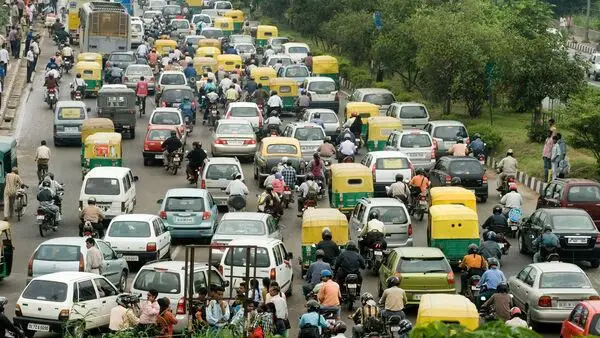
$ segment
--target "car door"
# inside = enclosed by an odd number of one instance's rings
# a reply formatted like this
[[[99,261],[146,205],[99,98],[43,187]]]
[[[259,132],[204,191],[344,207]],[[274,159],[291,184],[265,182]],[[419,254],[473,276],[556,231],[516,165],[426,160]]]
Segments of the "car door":
[[[207,194],[206,205],[206,210],[211,210],[211,223],[213,227],[213,232],[217,221],[218,213],[218,209],[217,205],[214,200],[214,199],[210,193]]]
[[[385,146],[384,149],[384,150],[388,150],[390,151],[395,150],[393,144],[394,146],[394,140],[396,136],[396,133],[392,132],[389,136]]]
[[[386,287],[386,279],[393,274],[396,265],[397,253],[397,252],[392,250],[386,259],[385,264],[382,264],[379,275],[379,286],[381,286],[384,290]]]
[[[280,250],[279,245],[275,245],[270,248],[271,254],[274,258],[274,260],[272,268],[274,268],[276,272],[276,280],[279,284],[281,286],[282,290],[287,288],[287,284],[285,287],[283,283],[286,283],[286,279],[284,275],[284,260]]]
[[[121,267],[119,262],[117,259],[117,254],[110,247],[106,242],[100,240],[96,240],[97,245],[103,255],[103,266],[102,275],[114,284],[117,285],[119,282],[121,271]]]
[[[285,283],[291,287],[293,287],[292,283],[293,275],[293,269],[291,263],[291,259],[292,259],[291,255],[287,250],[284,244],[282,243],[281,243],[277,246],[279,250],[280,250],[283,261],[282,269],[283,279]]]
[[[165,243],[165,249],[168,253],[170,251],[171,241],[171,235],[161,218],[157,218],[154,220],[158,223],[161,230],[161,235],[160,235],[162,243]]]
[[[103,326],[108,325],[110,320],[110,315],[111,309],[117,305],[116,302],[117,295],[119,294],[118,290],[112,285],[104,278],[99,277],[94,279],[94,284],[98,295],[99,309],[97,316],[98,325]]]
[[[169,247],[170,243],[166,241],[165,233],[163,230],[163,228],[157,219],[152,220],[152,226],[157,246],[159,253],[159,258],[161,258],[169,251]]]
[[[446,161],[445,159],[441,159],[436,162],[436,163],[433,168],[430,172],[430,183],[432,187],[440,186],[444,186],[445,184],[445,177],[447,168],[446,167]]]
[[[530,303],[529,305],[531,295],[533,292],[534,284],[536,280],[538,273],[537,269],[536,268],[532,268],[528,275],[527,275],[523,281],[523,286],[521,291],[522,295],[522,299],[524,307],[522,308],[526,308],[530,306]],[[537,302],[536,298],[533,302]]]
[[[101,309],[96,289],[91,278],[76,282],[76,288],[74,291],[73,299],[75,300],[71,314],[70,319],[78,319],[80,318],[85,320],[87,329],[100,326],[100,322],[98,314]]]
[[[351,231],[355,233],[357,237],[359,233],[359,229],[362,229],[362,220],[365,213],[366,208],[365,204],[361,201],[355,208],[352,213],[349,226],[350,226]]]
[[[525,309],[525,301],[524,297],[525,293],[523,292],[525,288],[525,280],[533,268],[531,266],[527,266],[521,270],[514,279],[510,279],[515,282],[509,284],[511,294],[514,296],[513,302],[521,309]]]
[[[583,326],[581,321],[584,308],[582,304],[578,304],[571,312],[568,318],[564,323],[561,332],[561,337],[566,338],[570,338],[575,337],[584,336],[585,326]]]
[[[556,184],[557,183],[553,182],[549,184],[548,184],[546,188],[543,192],[538,199],[537,209],[538,208],[550,207],[553,200]]]

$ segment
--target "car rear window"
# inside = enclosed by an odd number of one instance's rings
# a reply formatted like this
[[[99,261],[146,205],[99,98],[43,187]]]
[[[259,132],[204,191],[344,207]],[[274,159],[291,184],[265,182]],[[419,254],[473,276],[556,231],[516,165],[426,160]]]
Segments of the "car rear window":
[[[406,134],[402,135],[400,147],[405,148],[416,148],[431,147],[432,145],[429,135],[418,133],[415,134]]]
[[[150,269],[142,269],[138,274],[135,280],[133,288],[137,290],[148,291],[155,288],[159,293],[176,294],[180,293],[181,286],[180,275],[177,273],[166,271]]]
[[[445,258],[441,257],[433,257],[429,258],[417,257],[401,257],[399,263],[397,267],[397,272],[402,273],[446,273],[451,271],[448,263]]]
[[[201,35],[205,36],[206,38],[213,39],[217,39],[221,37],[223,37],[223,33],[221,30],[215,29],[206,29],[208,30],[203,30],[201,31]]]
[[[226,180],[233,180],[232,175],[240,173],[239,166],[235,164],[209,164],[206,174],[206,179],[213,180],[225,179]]]
[[[194,98],[194,94],[192,90],[182,89],[168,89],[170,90],[165,90],[162,94],[162,99],[163,99],[168,102],[182,102],[184,98],[189,98],[187,99],[193,100]]]
[[[181,123],[179,113],[173,112],[156,112],[152,117],[152,119],[151,124],[166,125],[177,125]]]
[[[479,162],[474,160],[462,161],[451,161],[449,169],[452,175],[483,175],[484,171],[483,166]]]
[[[164,1],[150,1],[150,7],[153,8],[160,8],[165,6],[168,4]],[[158,13],[157,15],[159,15]]]
[[[196,24],[200,22],[204,22],[205,23],[210,24],[210,17],[206,15],[200,15],[198,16],[194,16],[192,20],[193,23]]]
[[[243,53],[247,53],[255,51],[254,50],[254,46],[250,44],[238,44],[237,46],[236,44],[236,49],[241,52]]]
[[[400,113],[400,118],[427,118],[427,113],[424,107],[422,106],[405,106],[401,108]]]
[[[570,202],[594,202],[592,203],[600,202],[600,188],[596,186],[570,186],[567,196],[567,200]]]
[[[188,21],[186,20],[173,20],[171,24],[174,29],[189,29],[190,27],[190,25]]]
[[[201,212],[205,211],[204,202],[204,198],[200,197],[169,197],[165,204],[165,211],[178,212],[190,212],[192,211],[197,212]]]
[[[592,220],[588,215],[557,215],[552,217],[553,230],[595,230],[596,228]]]
[[[155,129],[157,130],[152,130],[150,131],[148,136],[148,140],[153,141],[163,141],[170,137],[170,134],[172,130],[166,129]]]
[[[246,234],[255,236],[256,235],[265,235],[265,226],[262,222],[258,221],[238,220],[222,220],[218,227],[216,233],[224,235],[242,235]]]
[[[275,144],[267,146],[267,153],[270,154],[296,154],[297,150],[296,146],[292,145],[284,144]]]
[[[253,134],[254,132],[252,126],[248,124],[235,124],[221,123],[217,128],[216,134]]]
[[[266,248],[260,247],[253,248],[235,247],[230,247],[227,252],[224,262],[225,265],[236,266],[250,266],[254,267],[255,262],[256,260],[256,267],[269,267],[270,263],[269,256]],[[248,256],[248,251],[250,251],[249,258],[250,256],[248,263],[246,260]]]
[[[328,94],[336,90],[335,84],[334,82],[326,81],[313,81],[309,83],[308,87],[308,91],[311,91],[316,93],[317,94]]]
[[[26,299],[31,299],[36,300],[56,302],[64,302],[66,299],[68,291],[68,286],[66,283],[53,281],[41,280],[32,280],[27,286],[23,292],[22,297]]]
[[[231,9],[232,7],[230,3],[226,2],[217,2],[215,8],[218,9]]]
[[[163,8],[163,13],[168,15],[179,14],[181,13],[181,8],[178,6],[167,6]]]
[[[258,110],[254,107],[231,107],[229,115],[233,117],[257,117],[258,115]]]
[[[90,178],[86,180],[86,185],[84,190],[86,195],[120,195],[120,187],[118,179],[110,178]]]
[[[289,40],[287,39],[274,39],[271,41],[271,45],[274,46],[279,46],[285,43],[289,42]]]
[[[590,282],[583,272],[546,272],[541,274],[540,281],[540,288],[592,288]]]
[[[267,65],[272,67],[273,66],[278,63],[280,63],[284,66],[287,66],[292,64],[292,62],[291,58],[271,58],[268,62],[268,64]],[[277,62],[280,61],[282,62]]]
[[[137,66],[131,65],[133,66],[129,66],[126,70],[126,75],[133,75],[140,76],[140,75],[153,77],[153,73],[151,68],[146,66]]]
[[[131,25],[131,29],[133,33],[141,33],[142,31],[142,25],[137,23],[132,23]]]
[[[114,237],[150,237],[150,228],[148,222],[130,221],[118,221],[114,222],[110,225],[109,236]]]
[[[320,113],[320,117],[323,121],[325,123],[338,123],[339,121],[337,117],[334,113]],[[313,119],[314,117],[314,113],[312,117]]]
[[[309,75],[307,68],[303,67],[291,67],[286,69],[286,73],[285,76],[288,77],[308,77]],[[296,52],[299,53],[303,53],[301,52]]]
[[[300,141],[316,141],[323,140],[325,137],[324,133],[322,129],[318,127],[304,127],[300,128],[296,128],[294,135],[294,138],[298,139]]]
[[[466,130],[463,126],[439,126],[434,129],[433,136],[441,139],[445,141],[455,141],[458,137],[465,138],[468,136]]]
[[[382,207],[375,207],[370,210],[377,211],[379,215],[379,220],[387,224],[403,224],[408,223],[408,218],[403,208],[396,206],[386,206]]]
[[[109,61],[126,62],[131,62],[135,61],[135,59],[133,55],[129,54],[111,54],[109,57]]]
[[[288,53],[295,53],[302,54],[306,54],[308,53],[308,49],[306,47],[302,47],[298,46],[299,47],[291,47],[288,49]]]
[[[44,244],[39,247],[34,256],[34,260],[55,261],[65,262],[72,261],[79,261],[81,252],[80,246],[71,245],[49,244]]]
[[[185,76],[182,74],[164,74],[161,78],[160,83],[163,85],[184,85],[186,84],[185,80]]]
[[[376,169],[381,170],[388,170],[405,169],[409,169],[410,167],[410,163],[408,159],[406,158],[400,157],[396,157],[398,158],[378,158],[376,161]]]
[[[371,103],[377,105],[389,105],[394,102],[395,102],[395,99],[393,95],[389,93],[379,93],[377,94],[366,94],[363,98],[363,102],[366,102]]]
[[[85,119],[85,111],[83,108],[77,107],[63,107],[65,108],[60,108],[57,115],[59,120],[81,120]]]

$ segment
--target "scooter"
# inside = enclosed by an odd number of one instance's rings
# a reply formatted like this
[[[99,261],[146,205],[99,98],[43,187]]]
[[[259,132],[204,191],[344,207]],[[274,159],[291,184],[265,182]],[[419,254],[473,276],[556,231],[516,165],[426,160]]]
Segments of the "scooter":
[[[53,110],[58,100],[57,97],[57,92],[55,88],[49,88],[47,91],[46,100],[50,109]]]
[[[284,190],[282,194],[282,200],[283,208],[286,209],[288,208],[289,204],[293,203],[294,201],[293,195],[291,190],[290,187],[286,186],[284,186]]]

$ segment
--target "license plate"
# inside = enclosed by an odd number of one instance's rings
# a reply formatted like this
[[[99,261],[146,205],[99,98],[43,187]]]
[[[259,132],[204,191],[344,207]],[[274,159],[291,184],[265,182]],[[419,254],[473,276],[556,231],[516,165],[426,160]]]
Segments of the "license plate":
[[[125,256],[124,254],[123,258],[124,260],[129,261],[137,261],[135,262],[139,261],[139,257],[137,256]]]
[[[237,145],[242,145],[243,143],[243,141],[229,141],[228,143],[232,145],[239,146]]]
[[[421,299],[421,295],[419,294],[414,294],[412,298],[415,300],[419,300]]]
[[[518,227],[516,226],[511,226],[511,230],[515,231],[515,229],[516,231]]]
[[[44,220],[45,216],[43,215],[37,215],[36,219],[39,220]]]
[[[400,327],[398,326],[392,326],[391,329],[392,332],[396,332],[400,331]]]
[[[175,221],[176,223],[191,224],[193,223],[193,218],[191,217],[175,217]]]
[[[180,105],[180,103],[174,103],[173,106],[174,108],[178,108]]]
[[[383,253],[380,251],[376,251],[374,252],[375,256],[382,256]]]
[[[587,242],[587,238],[568,238],[568,244],[586,244]]]
[[[576,306],[578,302],[559,301],[558,301],[558,307],[566,308],[570,308],[570,309],[575,307]]]
[[[65,132],[68,132],[75,133],[79,131],[78,127],[65,127]]]
[[[164,159],[164,155],[160,154],[162,155],[155,155],[155,159]]]
[[[349,284],[348,283],[347,288],[351,289],[355,289],[357,288],[357,284]]]
[[[471,290],[475,290],[473,291],[479,290],[479,287],[477,286],[471,286]]]
[[[50,330],[50,325],[32,323],[28,323],[27,328],[29,330],[38,331],[49,332]]]

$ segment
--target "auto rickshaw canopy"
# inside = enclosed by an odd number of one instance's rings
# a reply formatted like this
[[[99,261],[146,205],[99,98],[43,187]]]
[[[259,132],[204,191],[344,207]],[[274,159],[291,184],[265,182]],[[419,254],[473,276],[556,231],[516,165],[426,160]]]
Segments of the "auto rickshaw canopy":
[[[81,137],[82,143],[85,143],[86,138],[90,135],[99,132],[105,132],[110,133],[114,132],[114,125],[113,121],[107,118],[89,118],[84,120],[82,124],[81,131]]]
[[[302,245],[310,245],[318,243],[321,239],[323,230],[327,228],[331,231],[333,240],[340,245],[345,245],[349,239],[349,234],[348,221],[345,215],[337,209],[333,208],[309,208],[304,211],[302,218]]]
[[[469,330],[476,330],[479,326],[479,314],[475,305],[467,298],[461,295],[453,294],[423,294],[421,298],[419,305],[415,327],[425,326],[432,322],[439,321],[444,323],[459,324],[465,327]]]
[[[366,102],[348,102],[345,108],[345,115],[346,119],[350,119],[352,114],[356,112],[360,115],[363,120],[370,117],[374,117],[379,116],[379,107],[374,104]]]
[[[429,209],[429,234],[432,239],[464,239],[479,238],[479,225],[477,212],[469,208],[462,205],[446,204],[431,206]],[[465,247],[465,253],[467,248]]]
[[[329,55],[321,55],[319,56],[314,56],[313,61],[312,70],[313,76],[317,76],[327,74],[339,74],[339,66],[337,58]]]
[[[476,202],[476,197],[475,193],[471,190],[462,187],[452,186],[446,187],[434,187],[430,189],[430,200],[431,206],[449,204],[462,205],[468,207],[477,213]]]
[[[122,155],[121,151],[122,137],[121,133],[109,132],[100,132],[88,136],[85,141],[85,147],[84,158],[95,158],[120,159]]]

